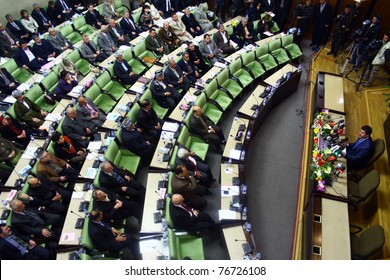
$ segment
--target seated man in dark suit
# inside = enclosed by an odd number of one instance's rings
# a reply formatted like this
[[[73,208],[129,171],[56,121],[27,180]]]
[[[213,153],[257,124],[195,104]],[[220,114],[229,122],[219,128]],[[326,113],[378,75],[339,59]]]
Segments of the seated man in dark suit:
[[[7,70],[6,68],[0,68],[0,92],[5,94],[6,95],[11,95],[14,90],[20,85]]]
[[[195,209],[199,210],[204,209],[207,203],[207,200],[201,196],[205,194],[206,190],[204,186],[197,183],[197,179],[192,172],[187,170],[187,168],[183,165],[180,164],[175,167],[171,182],[172,188],[173,193],[181,194],[188,203]]]
[[[158,33],[158,37],[160,37],[163,43],[168,46],[170,52],[174,51],[176,49],[182,45],[182,43],[175,33],[174,32],[173,28],[170,26],[168,21],[164,21],[163,24],[163,28],[160,29]]]
[[[212,219],[207,213],[198,211],[191,208],[185,201],[182,195],[178,194],[173,194],[170,205],[170,215],[173,222],[174,228],[178,230],[196,231],[209,230],[218,230],[219,227]]]
[[[46,260],[50,259],[50,252],[45,248],[40,246],[36,246],[36,242],[27,235],[22,235],[13,232],[11,228],[5,224],[0,224],[0,259],[5,260]]]
[[[36,56],[30,49],[27,45],[27,41],[21,40],[20,43],[20,47],[16,50],[14,59],[18,66],[28,70],[36,71],[40,69],[43,65],[47,63],[47,61],[41,58]]]
[[[44,212],[39,212],[27,206],[22,200],[18,199],[14,199],[10,204],[12,211],[12,215],[11,222],[14,229],[19,233],[24,235],[29,236],[38,243],[36,240],[45,241],[46,248],[51,250],[56,248],[60,235],[63,219],[60,215],[52,213]],[[47,228],[51,225],[51,229]]]
[[[145,140],[144,136],[136,128],[134,122],[130,119],[125,119],[123,123],[123,127],[121,131],[122,141],[122,145],[142,158],[144,162],[150,161],[154,153],[155,147],[151,142]]]
[[[89,4],[88,7],[88,12],[85,13],[85,17],[87,24],[91,25],[96,29],[101,29],[99,28],[103,25],[106,25],[107,23],[102,15],[96,10],[94,10],[94,6],[93,4]]]
[[[185,76],[181,68],[177,66],[176,62],[172,59],[169,62],[169,63],[164,72],[164,78],[169,87],[171,84],[173,87],[182,89],[184,94],[187,92],[190,87],[190,83],[189,79]]]
[[[159,0],[155,2],[155,5],[161,15],[165,17],[163,18],[168,18],[172,16],[172,15],[175,11],[175,1],[173,0]]]
[[[196,83],[198,78],[200,78],[200,73],[199,75],[198,70],[195,66],[190,60],[190,57],[188,52],[184,52],[181,60],[179,60],[177,64],[183,72],[185,76],[189,79],[191,83],[195,84]]]
[[[145,187],[133,178],[132,178],[130,173],[123,169],[121,169],[112,163],[107,161],[105,161],[100,164],[101,171],[99,177],[99,183],[101,188],[105,189],[124,196],[128,196],[130,200],[136,202],[142,206],[144,202],[145,192]]]
[[[11,31],[4,27],[2,23],[0,23],[0,52],[3,56],[12,57],[13,57],[19,48],[18,47],[18,40],[19,40]]]
[[[157,36],[156,30],[152,28],[152,29],[149,30],[149,35],[146,37],[145,41],[146,49],[152,52],[157,56],[161,56],[165,54],[169,54],[170,53],[170,49],[167,47],[159,36]]]
[[[212,183],[216,181],[213,177],[210,168],[201,158],[197,156],[195,152],[191,152],[185,148],[180,148],[177,153],[177,164],[181,164],[187,168],[187,170],[191,171],[200,184],[209,187]]]
[[[201,52],[200,51],[198,46],[197,46],[192,42],[191,41],[188,45],[188,47],[187,52],[188,52],[190,57],[190,61],[200,70],[202,75],[208,71],[209,71],[211,67],[207,64],[206,63],[204,58],[203,57]]]
[[[359,170],[364,168],[366,162],[371,156],[373,152],[373,142],[371,136],[372,132],[372,128],[367,125],[361,126],[358,139],[356,142],[349,144],[345,142],[342,144],[347,147],[346,150],[346,154],[344,155],[347,160],[348,170]]]
[[[199,106],[195,105],[193,108],[193,113],[190,117],[189,124],[190,122],[190,130],[199,135],[208,141],[213,145],[218,153],[222,153],[223,151],[220,144],[226,143],[223,133],[221,128],[215,125],[206,115],[202,114],[202,110]]]
[[[89,235],[95,248],[100,251],[107,251],[113,253],[118,253],[123,252],[121,259],[131,260],[134,259],[139,259],[139,244],[132,238],[123,234],[103,221],[103,212],[98,209],[95,209],[90,212],[89,228],[88,226]]]
[[[118,51],[114,55],[116,59],[113,69],[115,74],[118,78],[121,81],[125,84],[133,85],[139,78],[140,77],[139,75],[134,73],[132,70],[131,66],[123,59],[122,53]]]
[[[88,122],[92,124],[92,125],[88,127],[101,127],[105,121],[106,119],[106,115],[101,111],[99,109],[93,102],[91,99],[81,96],[77,99],[79,105],[76,110],[77,114],[76,117],[81,120],[85,122]]]
[[[92,130],[88,127],[88,123],[84,122],[81,120],[76,118],[76,111],[71,107],[67,108],[62,127],[64,134],[68,136],[72,141],[77,142],[83,147],[87,149],[91,136],[94,136],[96,129],[92,129]]]
[[[75,182],[75,181],[78,176],[78,171],[71,167],[67,162],[44,150],[43,150],[38,157],[40,158],[37,164],[37,174],[50,181],[54,183],[63,183],[67,182],[71,183]]]
[[[133,18],[128,11],[125,11],[123,17],[119,22],[121,27],[122,27],[123,32],[129,36],[131,40],[132,40],[138,37],[139,34],[142,33],[142,30],[137,26],[136,25]]]
[[[108,58],[108,57],[104,52],[99,50],[98,46],[91,40],[90,40],[88,35],[84,34],[82,37],[83,39],[83,43],[81,46],[81,56],[86,59],[87,59],[91,62],[90,63],[94,64],[98,62],[101,62]]]
[[[182,21],[186,27],[187,32],[188,32],[194,37],[198,36],[204,33],[204,32],[199,24],[196,20],[194,15],[191,13],[189,8],[185,8],[185,13],[181,18]]]
[[[236,34],[238,37],[237,43],[238,43],[240,47],[242,47],[246,44],[254,44],[258,39],[256,33],[256,32],[253,27],[253,23],[252,22],[248,22],[248,18],[242,18],[239,24],[235,27]]]
[[[37,4],[33,4],[33,10],[31,14],[31,15],[37,23],[38,23],[39,27],[38,29],[40,33],[44,33],[48,31],[48,30],[52,25],[52,24],[48,16],[43,8],[42,8]]]
[[[164,81],[163,70],[159,70],[155,72],[155,79],[151,82],[150,87],[152,94],[153,99],[161,106],[165,108],[169,108],[168,116],[171,113],[182,98],[181,94],[180,94],[176,88],[172,86],[168,86]]]
[[[5,17],[8,22],[6,26],[18,39],[30,40],[32,35],[31,33],[26,30],[22,24],[18,20],[14,20],[13,16],[9,14],[8,13]]]
[[[124,33],[122,29],[118,23],[116,23],[114,19],[110,19],[109,22],[108,31],[111,37],[115,43],[118,48],[121,45],[130,45],[130,41],[131,39],[125,34]]]
[[[219,28],[219,31],[217,32],[213,35],[213,39],[218,48],[223,55],[227,55],[231,54],[235,52],[235,49],[232,44],[231,44],[229,35],[227,33],[223,24],[221,24]]]
[[[49,42],[44,39],[40,39],[40,37],[36,35],[35,35],[32,37],[35,43],[34,44],[32,48],[32,49],[34,53],[37,57],[47,61],[49,57],[54,58],[57,56],[57,55],[53,47]]]
[[[55,133],[51,136],[51,140],[54,144],[54,151],[57,157],[66,161],[76,167],[80,167],[86,158],[89,153],[84,149],[76,142],[74,143],[66,136],[58,132],[53,132]]]
[[[68,1],[64,0],[56,0],[55,7],[56,5],[57,9],[61,11],[64,18],[64,19],[69,20],[70,20],[75,13],[72,8]]]
[[[152,143],[157,143],[161,133],[161,129],[163,124],[163,120],[161,120],[153,109],[151,104],[148,99],[144,99],[141,103],[141,109],[138,113],[137,122],[138,129],[140,129],[144,135],[146,140]]]
[[[141,223],[143,209],[142,204],[139,204],[133,201],[130,201],[127,199],[107,190],[97,189],[92,192],[92,196],[94,200],[94,206],[102,211],[104,215],[104,220],[109,224],[111,224],[116,227],[123,227],[123,220],[127,219],[131,217],[135,217]],[[125,223],[131,225],[131,221]]]

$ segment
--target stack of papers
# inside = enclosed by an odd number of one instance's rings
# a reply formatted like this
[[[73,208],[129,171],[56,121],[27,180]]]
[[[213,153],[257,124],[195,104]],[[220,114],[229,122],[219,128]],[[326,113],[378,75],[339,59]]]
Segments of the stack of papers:
[[[49,113],[45,118],[46,121],[50,121],[54,122],[58,121],[62,119],[62,116],[60,114],[56,113]]]
[[[106,119],[111,121],[115,121],[119,118],[118,117],[122,116],[118,113],[114,113],[112,112],[108,114],[107,115]]]
[[[162,130],[165,131],[176,132],[178,130],[179,126],[179,124],[175,122],[166,122],[168,121],[164,122],[163,127],[162,125]]]
[[[35,154],[38,148],[37,147],[33,147],[29,146],[25,149],[24,153],[23,153],[21,158],[26,159],[31,159],[35,158]]]
[[[101,148],[102,144],[102,142],[100,141],[91,141],[88,146],[87,149],[88,150],[99,150]]]

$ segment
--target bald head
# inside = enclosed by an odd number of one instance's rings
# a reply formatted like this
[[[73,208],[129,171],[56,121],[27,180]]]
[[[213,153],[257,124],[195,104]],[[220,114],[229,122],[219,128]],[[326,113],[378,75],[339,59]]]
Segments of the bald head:
[[[200,106],[196,105],[194,106],[193,107],[193,112],[195,116],[199,116],[200,115],[202,111]]]
[[[30,177],[27,181],[31,188],[32,187],[36,187],[40,185],[41,183],[41,182],[38,178],[34,177]]]
[[[169,22],[168,21],[164,21],[163,24],[163,28],[167,30],[169,27]]]
[[[25,207],[24,203],[20,200],[18,199],[14,199],[16,200],[11,201],[10,206],[12,210],[16,212],[20,212],[24,211]]]
[[[178,194],[174,194],[172,197],[172,203],[175,205],[181,205],[184,201],[184,199],[182,195]]]

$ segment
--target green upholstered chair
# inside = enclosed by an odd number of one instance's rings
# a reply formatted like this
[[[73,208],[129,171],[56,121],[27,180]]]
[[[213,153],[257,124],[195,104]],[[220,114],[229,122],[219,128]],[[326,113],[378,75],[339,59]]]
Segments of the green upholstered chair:
[[[256,61],[256,56],[255,51],[250,51],[245,53],[240,56],[242,63],[245,67],[249,69],[255,79],[256,79],[262,76],[265,72],[265,70],[259,61]]]
[[[385,144],[383,140],[378,138],[378,139],[373,140],[373,152],[371,156],[366,162],[364,168],[368,168],[369,167],[378,159],[379,159],[384,152],[385,150]]]
[[[99,108],[106,113],[110,112],[114,107],[116,105],[116,101],[112,99],[112,98],[105,94],[101,94],[101,91],[97,84],[93,84],[84,94],[84,96],[91,99],[94,103]]]
[[[65,37],[73,44],[75,44],[81,41],[82,39],[81,35],[78,32],[74,31],[74,30],[71,24],[66,24],[59,28],[60,33]]]
[[[145,72],[148,68],[141,62],[133,57],[133,54],[130,48],[127,50],[123,52],[123,57],[128,63],[132,68],[133,72],[137,74],[141,74]]]
[[[49,104],[45,101],[44,94],[42,89],[38,84],[34,84],[34,86],[27,91],[24,95],[25,96],[31,100],[33,102],[39,106],[42,110],[50,112],[57,106],[58,102],[56,100],[55,104]]]
[[[287,51],[288,54],[292,60],[299,59],[299,58],[302,54],[302,52],[298,45],[296,45],[293,41],[294,39],[293,34],[291,34],[281,38],[282,48]]]
[[[364,201],[370,197],[376,190],[379,186],[380,182],[380,175],[378,171],[376,170],[372,170],[357,182],[349,180],[348,183],[348,192],[349,202],[353,204],[356,204]]]
[[[280,38],[275,40],[273,40],[268,43],[269,47],[269,53],[273,55],[277,61],[279,65],[282,65],[290,61],[290,58],[285,50],[282,47]]]
[[[271,32],[275,34],[279,32],[280,30],[280,29],[276,21],[274,21],[274,23],[271,29]],[[260,19],[264,19],[263,18],[266,14],[267,13],[263,13],[260,15]],[[253,28],[256,30],[257,30],[258,24],[260,20],[257,20],[257,24],[256,27]]]
[[[2,65],[1,64],[1,68],[5,68],[12,76],[15,80],[21,83],[23,83],[27,81],[31,76],[31,75],[28,71],[23,68],[18,66],[15,61],[14,59],[9,59],[7,62]]]
[[[85,76],[90,72],[90,67],[89,69],[90,64],[89,61],[81,57],[79,50],[73,50],[70,54],[65,57],[76,65],[75,66],[79,69],[79,70],[81,74]]]
[[[261,46],[256,48],[255,51],[256,55],[256,59],[263,67],[266,71],[269,71],[275,69],[278,65],[274,58],[268,52],[268,44],[265,44]]]
[[[229,72],[230,78],[234,79],[236,81],[244,88],[246,87],[253,82],[254,78],[252,73],[251,73],[249,69],[242,64],[242,60],[240,58],[236,58],[229,66]]]
[[[168,196],[165,201],[166,205],[165,210],[165,221],[167,225],[170,229],[172,229],[174,228],[172,219],[171,219],[169,206],[170,204],[171,198]],[[169,185],[169,178],[168,180],[168,187]],[[168,193],[169,193],[169,188],[167,189]],[[171,193],[172,192],[172,188],[170,188]],[[170,173],[172,173],[171,171]]]
[[[132,14],[133,19],[136,24],[138,23],[142,12],[142,9],[137,9],[133,11],[132,10],[131,16]]]
[[[212,79],[210,83],[206,84],[204,91],[208,100],[212,100],[217,103],[220,108],[225,111],[232,104],[233,100],[226,93],[219,89],[218,88],[218,84],[216,79]]]
[[[169,163],[169,164],[171,167],[175,167],[176,166],[177,154],[179,148],[176,144],[173,148],[173,149]],[[168,188],[168,194],[169,192],[169,186]]]
[[[41,83],[42,88],[50,93],[54,93],[56,87],[59,81],[59,77],[56,73],[52,72],[51,72],[41,81],[40,85]]]
[[[133,174],[135,175],[138,169],[141,159],[142,158],[136,155],[132,152],[126,149],[120,149],[118,145],[115,141],[111,141],[105,153],[104,154],[105,159],[111,161],[116,165],[125,169],[129,171]]]
[[[210,145],[198,137],[196,136],[190,135],[190,134],[187,127],[186,126],[182,126],[182,128],[177,140],[177,142],[185,147],[190,150],[195,152],[202,160],[205,160]]]
[[[122,0],[114,0],[115,6],[116,9],[119,14],[123,17],[125,11],[128,11],[128,9],[122,2]]]
[[[100,75],[96,80],[96,83],[99,87],[101,89],[102,93],[106,93],[107,92],[111,94],[117,102],[121,97],[122,97],[126,90],[118,81],[113,80],[109,72],[107,71],[102,72]]]
[[[145,40],[143,40],[134,46],[132,50],[133,54],[133,58],[137,59],[138,60],[149,67],[153,66],[152,65],[151,63],[146,63],[141,60],[146,56],[146,57],[155,58],[157,58],[156,57],[153,52],[147,50]]]
[[[97,171],[96,175],[93,181],[93,185],[96,187],[100,187],[99,178],[101,170],[100,167],[99,167]]]
[[[208,102],[206,96],[203,92],[196,100],[194,105],[198,105],[202,110],[202,113],[209,117],[213,122],[214,124],[218,124],[218,123],[222,116],[223,112],[223,111],[213,104]]]
[[[168,185],[167,192],[170,196],[171,195],[173,194],[172,187],[172,178],[174,173],[172,171],[168,173]],[[177,165],[175,164],[176,165],[171,165],[171,167],[175,167]],[[178,146],[176,146],[176,147],[178,151]],[[177,155],[177,150],[176,153],[175,158]],[[170,203],[166,204],[169,205],[169,204]]]
[[[146,89],[146,90],[142,95],[139,100],[140,104],[144,99],[148,99],[151,103],[154,110],[159,118],[163,119],[166,115],[167,114],[169,109],[167,108],[161,107],[153,98],[150,89]]]
[[[173,260],[183,260],[186,256],[193,260],[204,260],[204,255],[203,242],[201,237],[197,235],[187,234],[181,234],[176,232],[171,229],[168,229],[168,239],[170,259]]]
[[[78,32],[82,35],[86,34],[87,35],[93,34],[95,31],[93,27],[87,23],[84,16],[80,16],[76,18],[75,18],[72,20],[73,26],[76,32]]]
[[[18,119],[18,118],[15,112],[14,108],[14,104],[13,104],[8,108],[6,113],[14,119]]]
[[[220,89],[224,91],[231,99],[233,99],[240,95],[243,89],[238,82],[229,77],[229,73],[227,68],[226,70],[226,68],[220,72],[217,77],[217,81],[219,88]]]
[[[134,103],[130,110],[126,115],[126,118],[130,118],[132,121],[136,123],[138,118],[138,113],[141,108],[139,104],[138,103]]]
[[[103,8],[104,10],[103,5],[104,4],[101,4],[95,7],[95,8],[99,13],[101,16],[103,13]]]
[[[383,228],[379,225],[375,225],[363,231],[358,235],[355,233],[351,234],[350,241],[351,239],[351,259],[367,259],[373,255],[380,250],[383,246],[385,242],[385,236]],[[356,232],[359,233],[360,231]]]

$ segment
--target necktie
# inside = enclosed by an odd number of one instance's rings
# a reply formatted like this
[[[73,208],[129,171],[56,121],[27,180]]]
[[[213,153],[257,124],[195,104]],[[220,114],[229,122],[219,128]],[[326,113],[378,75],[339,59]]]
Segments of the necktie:
[[[42,19],[44,24],[48,23],[47,22],[47,20],[41,12],[40,10],[39,13]]]
[[[160,48],[160,46],[156,38],[153,38],[155,42],[156,43],[158,48]]]
[[[97,112],[87,103],[85,106],[87,110],[90,114],[91,115],[93,115]]]
[[[171,9],[171,5],[170,0],[166,0],[166,11],[172,10]]]
[[[124,62],[122,60],[122,64],[121,62],[122,67],[126,73],[128,70],[128,69]]]
[[[14,46],[15,42],[8,34],[4,29],[3,33],[7,38],[12,46],[13,44]]]
[[[206,130],[208,130],[208,127],[204,120],[203,119],[201,114],[199,117],[199,119],[204,127],[205,127]]]
[[[18,30],[20,30],[19,26],[14,22],[10,23]]]
[[[135,31],[135,27],[133,23],[130,19],[127,19],[127,20],[133,31]]]
[[[181,205],[183,208],[184,209],[188,212],[189,212],[189,213],[192,217],[194,215],[193,211],[191,207],[184,203]]]
[[[69,8],[63,0],[61,2],[61,3],[65,11],[66,9],[66,11],[69,10]]]
[[[24,241],[18,237],[12,234],[8,237],[4,239],[11,244],[19,250],[21,255],[23,256],[26,252],[29,245]]]
[[[321,4],[320,12],[322,13],[323,10],[325,6],[325,4]]]
[[[125,185],[126,184],[126,180],[118,173],[114,171],[112,171],[112,176],[114,180],[118,183],[122,185]]]
[[[352,149],[353,150],[359,146],[364,140],[365,139],[359,139],[356,143]]]
[[[209,50],[210,54],[212,54],[213,53],[211,49],[210,44],[207,44],[207,46]]]

